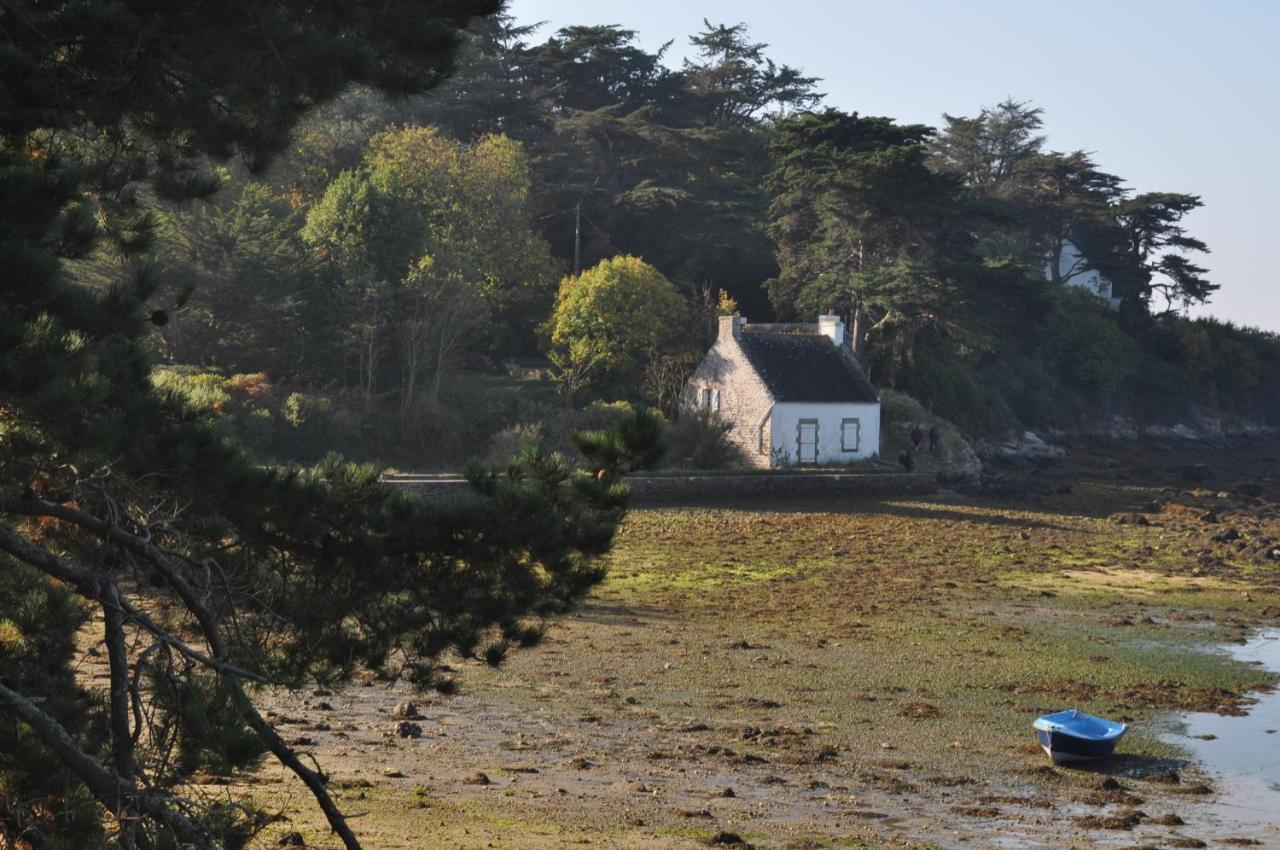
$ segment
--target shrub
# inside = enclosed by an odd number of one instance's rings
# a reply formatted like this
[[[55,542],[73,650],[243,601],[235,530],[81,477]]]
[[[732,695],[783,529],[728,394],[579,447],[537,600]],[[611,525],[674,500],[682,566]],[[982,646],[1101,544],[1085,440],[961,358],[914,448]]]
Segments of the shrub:
[[[152,373],[152,382],[159,390],[180,396],[192,407],[198,410],[219,413],[225,413],[227,406],[231,401],[231,397],[227,390],[227,379],[214,372],[193,370],[179,367],[155,369]]]
[[[288,456],[293,459],[306,460],[318,459],[334,449],[335,444],[334,435],[335,431],[332,413],[333,407],[331,400],[322,396],[294,392],[287,395],[280,412],[281,419],[291,427],[292,432],[288,437]]]
[[[982,435],[992,435],[1005,432],[1015,425],[1015,419],[999,392],[979,382],[970,370],[951,362],[945,356],[916,357],[916,362],[899,377],[898,387],[929,405],[930,410],[953,421],[967,432]]]
[[[238,402],[246,404],[252,402],[263,402],[272,398],[276,390],[265,372],[235,374],[229,377],[226,382],[226,389]]]
[[[725,469],[741,467],[745,462],[738,447],[727,438],[732,425],[724,421],[713,411],[698,410],[686,412],[668,428],[669,456],[675,465],[692,467],[698,469]]]
[[[271,455],[274,450],[277,427],[276,418],[270,410],[263,408],[255,408],[250,411],[239,420],[240,434],[245,443],[250,447],[259,458]]]
[[[540,422],[530,422],[511,425],[497,432],[490,441],[489,448],[481,458],[482,463],[491,468],[501,468],[519,456],[525,445],[544,444],[543,427]]]
[[[1054,369],[1064,385],[1082,392],[1092,401],[1104,401],[1111,397],[1127,376],[1136,346],[1121,329],[1116,316],[1094,297],[1084,292],[1065,292],[1055,306],[1046,343]]]

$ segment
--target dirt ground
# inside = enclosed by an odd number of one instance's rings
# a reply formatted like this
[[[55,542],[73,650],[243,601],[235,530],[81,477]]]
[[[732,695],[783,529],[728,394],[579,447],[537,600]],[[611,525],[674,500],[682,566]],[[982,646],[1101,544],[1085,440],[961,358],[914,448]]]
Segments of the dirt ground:
[[[637,510],[628,517],[609,563],[609,578],[577,612],[553,625],[541,646],[516,653],[499,670],[459,663],[460,695],[431,697],[373,680],[341,690],[262,695],[288,739],[316,756],[367,848],[498,847],[692,848],[738,841],[762,848],[893,847],[1119,847],[1280,846],[1280,824],[1236,823],[1209,816],[1213,785],[1183,753],[1156,738],[1157,722],[1175,709],[1243,712],[1250,691],[1270,684],[1269,674],[1207,650],[1280,618],[1279,447],[1236,446],[1219,451],[1074,449],[1068,462],[1037,470],[1013,469],[988,496],[943,493],[926,499]],[[1035,715],[1068,706],[1094,711],[1132,723],[1119,755],[1092,772],[1052,767],[1029,729]],[[284,817],[259,839],[265,848],[295,830],[309,847],[338,847],[300,784],[269,763],[224,789],[233,795],[246,790]]]

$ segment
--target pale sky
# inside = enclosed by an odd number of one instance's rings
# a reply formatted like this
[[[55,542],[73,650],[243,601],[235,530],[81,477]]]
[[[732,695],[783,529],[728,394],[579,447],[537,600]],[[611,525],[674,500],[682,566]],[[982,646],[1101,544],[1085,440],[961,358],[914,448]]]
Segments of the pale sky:
[[[714,23],[748,23],[754,40],[770,43],[770,57],[821,78],[827,106],[938,126],[942,112],[969,116],[1009,95],[1044,108],[1049,148],[1090,150],[1102,168],[1125,178],[1134,190],[1191,192],[1202,196],[1206,207],[1187,218],[1190,232],[1208,243],[1212,253],[1200,261],[1222,287],[1204,313],[1280,332],[1280,278],[1273,260],[1280,252],[1280,164],[1274,154],[1280,134],[1280,3],[1269,0],[1081,0],[1071,4],[1009,0],[858,0],[778,3],[753,0],[512,0],[510,10],[521,23],[547,22],[537,40],[566,25],[618,23],[635,30],[648,49],[675,39],[666,60],[676,66],[688,52],[688,35],[700,30],[704,16]]]

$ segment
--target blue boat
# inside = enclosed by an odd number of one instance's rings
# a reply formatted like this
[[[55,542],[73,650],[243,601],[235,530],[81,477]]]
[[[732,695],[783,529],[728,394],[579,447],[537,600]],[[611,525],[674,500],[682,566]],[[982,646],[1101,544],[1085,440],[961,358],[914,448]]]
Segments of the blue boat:
[[[1126,724],[1114,722],[1072,709],[1042,716],[1036,719],[1033,726],[1042,747],[1055,763],[1096,760],[1110,756],[1128,728]]]

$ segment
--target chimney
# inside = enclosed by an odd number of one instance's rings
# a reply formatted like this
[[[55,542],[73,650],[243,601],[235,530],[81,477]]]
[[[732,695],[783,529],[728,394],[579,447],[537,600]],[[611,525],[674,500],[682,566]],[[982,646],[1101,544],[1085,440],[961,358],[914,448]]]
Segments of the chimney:
[[[738,316],[719,316],[719,322],[718,339],[725,339],[731,336],[735,338],[739,337],[741,332],[741,326],[746,323],[746,319]]]
[[[843,320],[839,316],[833,315],[822,315],[818,317],[818,325],[819,333],[830,338],[835,346],[839,347],[844,344],[845,334],[845,328]]]

